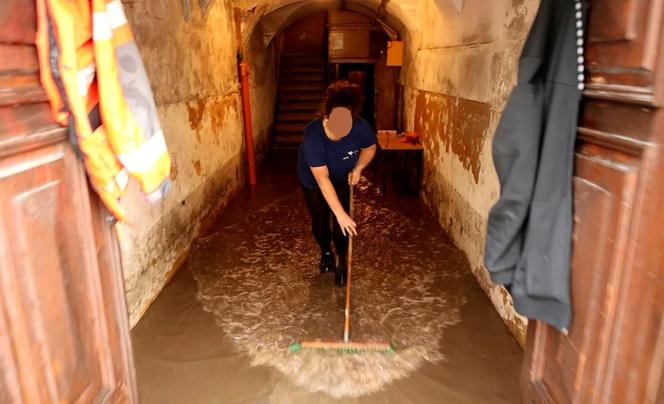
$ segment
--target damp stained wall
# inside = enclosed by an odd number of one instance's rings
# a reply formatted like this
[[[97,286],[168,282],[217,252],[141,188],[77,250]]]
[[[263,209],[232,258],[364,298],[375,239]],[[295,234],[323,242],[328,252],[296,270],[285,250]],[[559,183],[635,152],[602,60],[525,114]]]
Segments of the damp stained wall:
[[[525,339],[526,321],[514,311],[510,297],[503,287],[492,284],[483,265],[484,242],[488,213],[499,194],[499,185],[492,161],[491,142],[506,100],[516,79],[518,59],[537,8],[538,0],[465,0],[461,6],[446,1],[429,0],[418,2],[416,13],[411,14],[410,29],[404,36],[407,46],[405,62],[400,79],[404,89],[403,127],[408,130],[416,130],[422,138],[425,149],[425,167],[422,196],[456,244],[465,252],[479,282],[512,332],[523,345]]]
[[[184,259],[192,242],[244,183],[244,165],[242,109],[236,63],[236,45],[231,4],[228,0],[215,0],[204,16],[198,6],[198,1],[191,1],[191,18],[185,22],[181,0],[145,0],[140,2],[124,0],[123,5],[140,51],[150,80],[167,144],[173,161],[171,190],[163,201],[151,206],[133,183],[122,202],[128,212],[129,223],[119,225],[120,243],[131,325],[135,325]],[[272,116],[256,107],[254,134],[258,152],[264,151]],[[269,88],[270,76],[255,67],[252,78],[252,88]],[[263,58],[259,63],[270,63]]]
[[[251,71],[250,78],[251,96],[252,122],[257,157],[258,161],[266,155],[273,129],[275,105],[278,87],[276,64],[277,57],[276,48],[273,42],[266,46],[264,42],[264,34],[262,28],[259,24],[250,36],[248,42],[244,44],[245,59],[249,62]]]

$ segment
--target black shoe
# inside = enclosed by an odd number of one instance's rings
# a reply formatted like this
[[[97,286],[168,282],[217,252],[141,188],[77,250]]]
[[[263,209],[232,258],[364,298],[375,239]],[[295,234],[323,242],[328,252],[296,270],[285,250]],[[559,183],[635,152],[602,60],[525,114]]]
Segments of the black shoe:
[[[324,252],[321,254],[321,258],[319,266],[320,272],[322,274],[324,274],[330,272],[334,266],[334,257],[332,253],[328,251],[329,252]]]
[[[347,281],[347,265],[345,260],[340,258],[340,262],[335,271],[335,281],[337,286],[345,286]]]

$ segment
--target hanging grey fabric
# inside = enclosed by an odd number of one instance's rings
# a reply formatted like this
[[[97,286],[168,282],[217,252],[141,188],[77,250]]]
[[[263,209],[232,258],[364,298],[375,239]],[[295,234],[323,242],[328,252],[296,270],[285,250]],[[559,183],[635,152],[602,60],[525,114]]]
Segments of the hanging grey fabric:
[[[489,213],[485,255],[485,264],[494,282],[507,286],[513,298],[516,311],[527,317],[543,321],[566,333],[571,323],[570,269],[573,217],[573,198],[572,191],[573,159],[579,107],[583,85],[583,25],[584,7],[581,1],[567,0],[542,0],[539,10],[520,59],[518,81],[508,101],[493,141],[493,156],[501,187],[500,198]]]

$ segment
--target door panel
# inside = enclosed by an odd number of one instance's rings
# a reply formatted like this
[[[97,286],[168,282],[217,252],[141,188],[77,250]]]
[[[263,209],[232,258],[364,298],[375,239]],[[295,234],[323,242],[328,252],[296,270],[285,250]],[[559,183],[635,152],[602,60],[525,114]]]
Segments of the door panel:
[[[4,43],[15,44],[33,44],[36,30],[36,18],[34,1],[26,0],[5,0],[0,3],[0,37]]]
[[[85,200],[81,191],[86,186],[74,155],[65,142],[3,160],[0,164],[0,193],[4,196],[0,205],[2,242],[5,247],[0,257],[3,269],[0,284],[3,304],[8,322],[3,325],[13,341],[30,341],[24,344],[14,344],[16,361],[26,397],[36,392],[40,401],[91,402],[104,397],[112,388],[113,381],[107,365],[110,361],[104,338],[106,332],[100,297],[100,285],[98,274],[87,269],[95,267],[89,223],[85,223]]]
[[[45,94],[39,83],[39,68],[34,44],[35,28],[34,0],[6,0],[0,3],[0,269],[0,403],[65,403],[137,402],[124,293],[124,283],[114,234],[97,196],[89,191],[82,165],[68,142],[66,130],[53,123]]]
[[[576,158],[574,235],[574,248],[572,260],[572,300],[574,307],[574,316],[569,335],[564,336],[545,324],[533,322],[528,332],[539,336],[532,347],[532,361],[538,365],[533,367],[527,377],[541,395],[549,397],[551,402],[562,403],[570,402],[589,403],[596,396],[595,385],[601,381],[602,362],[606,362],[606,353],[597,348],[606,344],[613,316],[611,302],[615,302],[615,283],[623,264],[626,239],[625,227],[631,217],[636,173],[635,167],[629,164],[630,158],[621,152],[608,150],[601,146],[588,143],[580,147]]]
[[[664,114],[660,111],[658,115],[657,140],[656,147],[648,147],[643,151],[642,168],[645,174],[641,176],[635,206],[640,213],[632,218],[630,231],[631,242],[626,251],[625,265],[619,287],[616,293],[616,331],[609,343],[606,368],[610,370],[602,387],[608,399],[617,403],[662,403],[654,400],[664,383],[664,267],[664,257],[662,253],[664,242],[664,182],[662,178],[664,171],[664,159],[662,155],[664,131]]]
[[[580,118],[575,164],[574,231],[571,280],[573,321],[567,336],[537,321],[530,322],[522,382],[525,401],[541,403],[609,403],[636,404],[661,402],[664,361],[664,258],[660,252],[664,239],[664,180],[664,114],[662,110],[661,91],[664,87],[664,68],[662,15],[664,0],[591,0],[585,63],[590,73]]]
[[[607,97],[619,95],[626,96],[637,102],[653,104],[661,94],[656,94],[655,75],[656,66],[662,57],[660,43],[662,28],[662,16],[664,5],[662,0],[591,0],[587,31],[588,43],[586,54],[587,65],[590,75],[588,86],[589,95],[603,96]]]
[[[399,74],[400,68],[386,66],[387,56],[386,52],[382,52],[380,61],[375,66],[375,104],[376,130],[384,129],[389,130],[396,129],[396,97],[397,79]]]
[[[120,251],[115,232],[109,224],[110,214],[96,194],[89,194],[93,233],[100,278],[102,289],[103,306],[106,318],[112,320],[107,322],[107,339],[110,343],[107,346],[113,361],[112,369],[115,382],[115,387],[109,398],[109,402],[135,402],[138,398],[134,376],[134,363],[129,339],[130,331],[126,304],[125,283],[121,267]]]
[[[612,1],[604,1],[599,7],[597,2],[593,2],[594,20],[589,29],[589,38],[594,42],[614,42],[624,40],[632,40],[636,39],[638,34],[637,30],[638,10],[636,0],[614,0]]]

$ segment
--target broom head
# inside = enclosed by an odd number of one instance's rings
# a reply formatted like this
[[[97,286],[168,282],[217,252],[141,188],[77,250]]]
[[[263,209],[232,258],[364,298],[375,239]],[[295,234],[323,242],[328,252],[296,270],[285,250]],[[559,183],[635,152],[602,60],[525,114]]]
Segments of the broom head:
[[[308,349],[334,351],[346,353],[368,353],[372,352],[387,353],[394,353],[395,351],[391,344],[384,342],[359,342],[329,341],[317,339],[319,340],[307,340],[298,342],[290,345],[289,350],[291,352],[297,352],[303,349]]]

